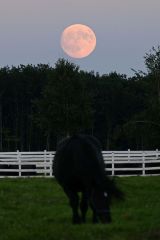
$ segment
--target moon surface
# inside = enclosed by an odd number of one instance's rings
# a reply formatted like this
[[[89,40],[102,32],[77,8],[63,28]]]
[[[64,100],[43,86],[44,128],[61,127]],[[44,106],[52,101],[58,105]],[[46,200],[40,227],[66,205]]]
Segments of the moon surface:
[[[63,30],[61,37],[61,46],[65,53],[71,57],[76,58],[82,58],[86,57],[91,54],[94,50],[96,46],[96,36],[92,29],[89,27],[85,25],[79,24],[73,24],[75,25],[71,25]]]

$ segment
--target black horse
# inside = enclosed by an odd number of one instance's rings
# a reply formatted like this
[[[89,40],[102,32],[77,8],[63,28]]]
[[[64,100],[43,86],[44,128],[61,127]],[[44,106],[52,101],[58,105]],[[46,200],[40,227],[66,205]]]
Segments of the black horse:
[[[70,203],[73,213],[73,223],[80,223],[86,221],[86,215],[89,204],[93,212],[93,222],[96,223],[100,220],[101,222],[106,223],[112,222],[111,221],[110,207],[111,197],[114,196],[121,199],[122,193],[117,187],[114,181],[107,177],[105,171],[103,158],[99,141],[95,137],[87,135],[76,135],[65,139],[59,143],[54,160],[53,165],[53,174],[59,183],[63,188],[70,201]],[[83,193],[80,200],[79,192]],[[81,216],[79,213],[79,206],[81,211]]]

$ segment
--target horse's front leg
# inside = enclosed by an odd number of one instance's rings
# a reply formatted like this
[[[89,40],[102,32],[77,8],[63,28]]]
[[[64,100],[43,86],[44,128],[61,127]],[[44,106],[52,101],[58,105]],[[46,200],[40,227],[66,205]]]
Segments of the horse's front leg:
[[[82,217],[82,222],[85,223],[86,221],[86,215],[88,208],[88,202],[89,196],[87,191],[83,191],[85,192],[82,192],[81,203],[80,201],[80,206]]]
[[[78,193],[69,189],[65,188],[64,189],[64,190],[69,199],[70,207],[71,205],[73,215],[72,220],[73,224],[80,224],[81,222],[81,217],[80,217],[78,209],[79,209],[79,198]]]
[[[90,201],[90,206],[92,210],[93,214],[92,219],[93,223],[95,223],[95,224],[99,222],[98,217],[95,206],[94,205],[91,199]]]

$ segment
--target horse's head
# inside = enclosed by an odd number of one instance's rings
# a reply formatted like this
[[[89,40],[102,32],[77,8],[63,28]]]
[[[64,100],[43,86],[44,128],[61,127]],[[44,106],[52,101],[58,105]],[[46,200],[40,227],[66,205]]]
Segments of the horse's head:
[[[92,191],[91,200],[93,207],[93,209],[100,220],[104,223],[111,222],[110,206],[113,198],[117,199],[118,200],[124,200],[124,194],[117,185],[115,179],[107,176],[101,178],[100,177],[96,178],[96,183],[93,187]]]
[[[107,223],[111,222],[110,207],[110,201],[109,196],[107,192],[103,191],[100,189],[94,189],[92,193],[91,202],[92,200],[92,206],[95,212],[99,219],[102,223]]]

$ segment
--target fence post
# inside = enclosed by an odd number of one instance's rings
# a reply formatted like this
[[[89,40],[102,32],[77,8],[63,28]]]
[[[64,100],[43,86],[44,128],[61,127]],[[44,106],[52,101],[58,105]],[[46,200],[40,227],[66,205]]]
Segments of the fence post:
[[[50,162],[50,171],[49,175],[50,173],[50,177],[52,177],[52,158],[53,160],[52,155],[50,152],[49,156]]]
[[[142,157],[142,176],[145,176],[145,152],[143,150]]]
[[[158,149],[156,149],[156,160],[158,160]]]
[[[46,163],[47,165],[46,156],[47,152],[48,151],[44,150],[44,174],[45,178],[47,174],[46,172],[47,168]]]
[[[21,177],[21,155],[18,149],[17,151],[17,159],[19,172],[17,173],[19,173],[18,176]]]
[[[115,171],[114,166],[114,152],[112,152],[112,175],[113,177],[115,172],[114,169]]]
[[[130,160],[130,149],[128,149],[128,163]]]

